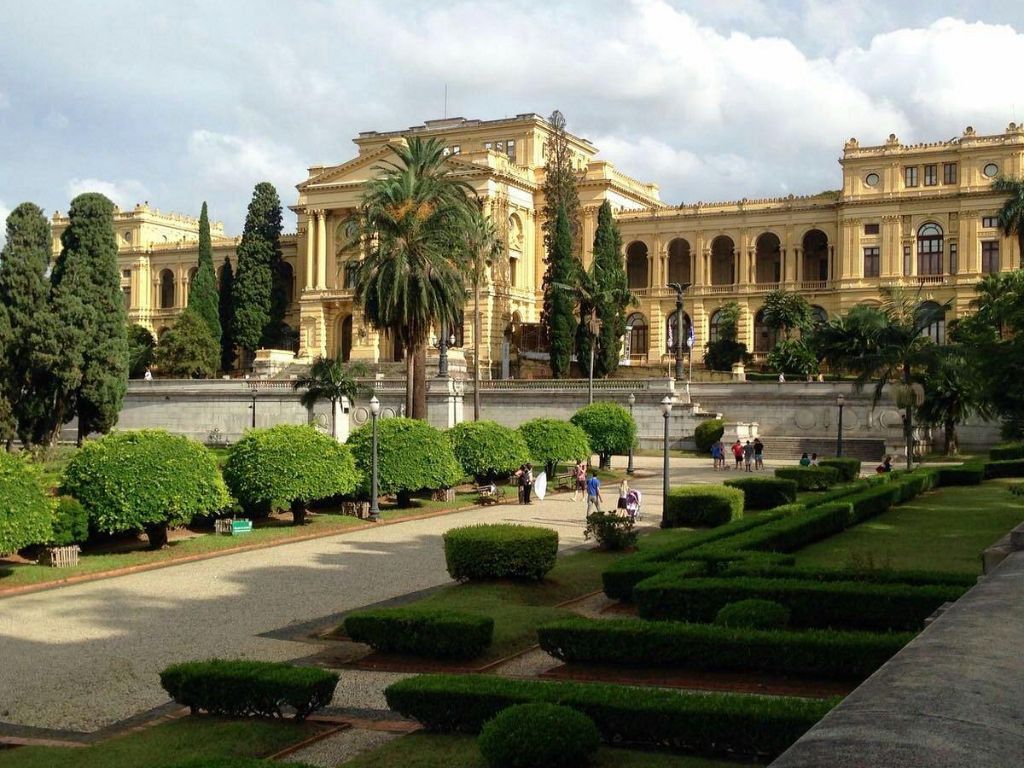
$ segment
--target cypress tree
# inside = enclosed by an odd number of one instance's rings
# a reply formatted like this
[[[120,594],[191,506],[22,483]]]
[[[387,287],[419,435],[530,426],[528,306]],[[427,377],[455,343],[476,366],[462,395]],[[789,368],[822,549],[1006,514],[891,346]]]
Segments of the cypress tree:
[[[0,303],[0,381],[8,382],[11,371],[9,349],[12,337],[7,308]],[[16,433],[16,423],[14,419],[8,389],[0,386],[0,442],[10,445]]]
[[[220,370],[229,371],[234,368],[235,355],[235,346],[233,330],[234,324],[234,305],[233,301],[234,281],[233,269],[229,257],[225,256],[221,272],[219,288],[219,318],[222,331],[220,342],[221,349],[220,358]]]
[[[235,342],[250,353],[262,345],[272,345],[277,339],[283,314],[279,296],[281,261],[280,237],[282,226],[281,204],[275,188],[267,181],[256,185],[249,207],[241,241],[237,250],[238,268],[234,283],[234,330]]]
[[[595,282],[595,300],[598,318],[601,325],[595,357],[595,376],[604,377],[615,371],[619,363],[620,339],[625,335],[626,313],[631,297],[628,288],[628,282],[621,254],[622,240],[617,224],[614,219],[610,202],[605,200],[599,210],[593,250]]]
[[[571,284],[576,274],[576,267],[572,252],[572,237],[568,217],[564,208],[560,206],[556,213],[554,234],[548,252],[548,269],[552,279],[545,289],[545,301],[551,308],[546,318],[550,352],[550,364],[553,378],[564,378],[569,373],[572,353],[575,321],[573,310],[575,302],[572,292],[563,287]]]
[[[34,442],[46,442],[60,421],[54,421],[54,382],[66,372],[60,339],[74,339],[75,329],[59,334],[59,326],[51,304],[51,285],[47,274],[51,257],[51,232],[49,223],[40,208],[32,203],[23,203],[12,211],[6,222],[6,241],[0,259],[0,305],[4,306],[9,327],[4,345],[7,364],[2,380],[5,399],[9,402],[19,435],[26,447]]]
[[[67,422],[73,414],[78,416],[78,441],[93,432],[108,432],[116,423],[127,386],[128,364],[127,319],[121,287],[113,220],[113,203],[100,193],[84,193],[72,201],[69,213],[69,225],[61,236],[62,250],[55,265],[52,278],[54,304],[62,332],[70,328],[76,329],[81,358],[75,349],[75,362],[81,360],[77,382],[66,376],[62,382],[62,418]]]
[[[188,308],[201,317],[210,329],[211,333],[219,345],[222,333],[219,312],[216,278],[213,264],[211,240],[207,204],[203,201],[199,223],[198,268],[189,292]]]

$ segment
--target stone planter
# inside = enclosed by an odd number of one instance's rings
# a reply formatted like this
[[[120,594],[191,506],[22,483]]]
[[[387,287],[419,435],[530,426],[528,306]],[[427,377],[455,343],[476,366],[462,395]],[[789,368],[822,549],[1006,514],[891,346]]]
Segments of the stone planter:
[[[58,547],[45,547],[40,557],[40,563],[48,566],[57,568],[74,566],[78,565],[79,560],[80,548],[78,544]]]
[[[454,501],[455,497],[455,488],[448,488],[446,489],[441,489],[433,491],[431,499],[435,501],[446,502]]]

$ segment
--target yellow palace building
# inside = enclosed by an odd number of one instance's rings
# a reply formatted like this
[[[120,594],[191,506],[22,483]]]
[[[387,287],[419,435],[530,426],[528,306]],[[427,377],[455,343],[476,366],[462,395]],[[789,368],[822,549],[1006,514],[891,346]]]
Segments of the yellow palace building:
[[[661,202],[657,185],[633,179],[597,157],[597,148],[584,138],[568,136],[579,179],[585,264],[589,262],[598,208],[609,199],[622,230],[624,265],[637,302],[629,314],[622,358],[633,365],[661,365],[673,342],[675,294],[664,286],[669,282],[692,283],[686,294],[684,322],[693,324],[696,351],[715,338],[717,309],[733,300],[741,306],[740,338],[757,356],[769,351],[775,341],[759,319],[765,293],[779,288],[804,294],[822,317],[842,312],[857,304],[879,302],[881,288],[900,285],[920,295],[920,301],[953,302],[947,322],[968,312],[980,276],[1021,267],[1016,240],[1002,236],[994,218],[1004,200],[990,190],[996,176],[1024,177],[1024,126],[1010,123],[1002,134],[979,135],[970,127],[950,141],[904,146],[893,134],[881,145],[864,146],[852,138],[843,147],[841,189],[815,195],[674,206]],[[325,355],[379,362],[393,361],[401,352],[364,322],[353,304],[351,254],[343,248],[343,222],[357,209],[365,186],[397,143],[412,135],[443,139],[453,171],[483,198],[507,243],[507,256],[490,270],[482,303],[481,372],[501,375],[510,356],[540,348],[536,331],[542,304],[543,249],[542,226],[544,161],[550,130],[546,120],[534,113],[497,120],[443,119],[399,131],[362,133],[354,140],[359,153],[346,163],[312,166],[297,187],[298,232],[283,236],[282,248],[293,279],[287,321],[299,334],[299,360]],[[132,320],[162,333],[185,305],[197,257],[197,219],[152,210],[147,204],[115,214],[125,298]],[[215,266],[233,258],[237,241],[212,225]],[[471,304],[456,343],[471,349]],[[54,249],[67,218],[53,215]],[[930,329],[937,341],[945,339],[944,322]]]

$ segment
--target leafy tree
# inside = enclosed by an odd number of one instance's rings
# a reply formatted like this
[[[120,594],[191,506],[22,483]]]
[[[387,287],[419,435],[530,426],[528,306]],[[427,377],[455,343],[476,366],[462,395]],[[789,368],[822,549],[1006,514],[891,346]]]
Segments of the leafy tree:
[[[578,410],[570,419],[571,423],[581,428],[587,434],[591,450],[599,454],[603,466],[609,466],[612,454],[627,454],[636,441],[637,428],[635,421],[628,411],[620,405],[613,403],[593,403]]]
[[[218,298],[219,304],[219,319],[222,330],[220,344],[221,349],[220,358],[220,370],[229,371],[233,369],[236,355],[235,349],[234,330],[234,273],[229,257],[225,256],[224,262],[221,272]]]
[[[465,473],[474,477],[477,483],[485,483],[508,477],[522,465],[530,460],[530,455],[522,435],[516,430],[491,421],[474,421],[457,424],[445,433],[451,444],[455,455]]]
[[[912,447],[914,402],[910,387],[936,358],[937,347],[926,334],[927,328],[944,317],[949,305],[940,306],[927,302],[923,303],[899,289],[884,290],[885,301],[879,309],[864,308],[850,321],[848,317],[833,321],[817,330],[814,342],[819,354],[832,365],[852,371],[857,374],[855,386],[859,391],[869,382],[874,382],[873,404],[880,402],[885,387],[890,384],[898,385],[897,404],[904,409],[904,432],[907,445],[907,468],[912,468],[913,454]]]
[[[15,208],[6,220],[6,241],[0,257],[0,303],[5,309],[9,329],[3,344],[6,362],[0,389],[10,406],[20,439],[26,447],[32,443],[48,443],[64,420],[55,400],[58,390],[56,383],[69,373],[72,381],[76,380],[78,368],[74,355],[64,356],[61,339],[74,340],[79,329],[61,329],[52,307],[49,274],[51,251],[51,232],[49,223],[39,207],[31,203],[23,203]]]
[[[0,451],[0,555],[10,554],[28,545],[46,542],[51,534],[52,503],[43,489],[38,473],[32,465],[20,458]]]
[[[216,376],[219,359],[219,346],[204,319],[190,308],[185,310],[179,317],[175,325],[162,336],[155,353],[155,361],[162,374],[174,377],[200,379]]]
[[[203,201],[199,223],[198,270],[189,291],[188,308],[198,314],[206,323],[218,345],[221,340],[221,323],[219,313],[219,299],[212,257],[212,248],[207,203]]]
[[[407,411],[415,418],[426,418],[426,343],[435,323],[450,328],[458,322],[466,300],[464,278],[458,262],[458,250],[453,248],[467,219],[467,201],[473,190],[452,175],[441,140],[415,137],[393,149],[397,160],[382,163],[380,175],[368,183],[357,217],[349,221],[348,248],[367,251],[357,273],[354,294],[368,322],[377,329],[388,331],[397,344],[403,344],[407,351]]]
[[[128,330],[129,360],[129,378],[142,378],[146,369],[150,367],[154,357],[156,342],[151,332],[143,326],[138,324],[132,324]]]
[[[626,320],[626,311],[632,299],[621,255],[622,240],[617,224],[614,219],[610,202],[606,200],[599,210],[593,250],[596,313],[600,326],[595,364],[595,375],[603,378],[614,372],[618,367],[620,355],[620,341],[625,334]]]
[[[801,294],[779,290],[769,292],[766,296],[762,310],[763,323],[770,329],[783,332],[785,340],[789,340],[793,330],[806,330],[810,328],[813,322],[813,314],[811,305]]]
[[[7,382],[11,375],[12,367],[8,352],[12,339],[11,328],[6,307],[0,303],[0,381]],[[5,388],[0,388],[0,442],[10,445],[14,438],[17,426],[9,398],[10,392]]]
[[[956,455],[959,449],[956,426],[974,415],[991,416],[993,410],[988,401],[981,380],[975,375],[970,359],[971,355],[969,350],[959,345],[951,345],[930,361],[922,379],[925,391],[924,403],[917,409],[917,418],[922,424],[941,427],[944,433],[944,451],[946,455]]]
[[[276,189],[268,181],[256,184],[249,206],[241,240],[237,250],[237,273],[234,277],[232,292],[234,309],[233,332],[235,343],[251,355],[262,344],[273,343],[275,334],[279,331],[275,293],[275,286],[281,263],[280,237],[282,226],[281,204]]]
[[[998,225],[1006,237],[1016,236],[1020,255],[1024,259],[1024,179],[1000,178],[993,181],[993,191],[1008,196],[997,216]],[[1018,267],[1024,267],[1021,263]]]
[[[746,345],[733,339],[719,339],[707,344],[705,349],[704,362],[706,368],[715,371],[731,371],[732,365],[739,362],[748,362],[752,358],[747,352]]]
[[[572,423],[555,419],[540,418],[523,423],[519,428],[534,461],[544,466],[549,478],[553,477],[558,463],[568,461],[579,461],[590,458],[592,452],[587,434],[584,430]]]
[[[293,384],[295,390],[305,389],[300,398],[301,405],[311,410],[321,399],[331,402],[331,436],[337,440],[336,410],[338,401],[345,397],[352,403],[361,388],[355,377],[369,373],[367,367],[360,364],[345,365],[338,360],[331,358],[317,357],[307,374],[299,377]]]
[[[100,193],[85,193],[75,198],[70,205],[68,228],[61,235],[62,249],[52,273],[53,300],[62,331],[75,341],[70,349],[62,350],[69,355],[67,372],[59,373],[60,409],[64,421],[77,414],[79,445],[89,433],[109,431],[116,423],[127,387],[128,365],[127,320],[121,287],[113,220],[113,203]]]
[[[990,331],[995,331],[995,338],[1002,340],[1012,336],[1016,330],[1024,326],[1024,305],[1021,301],[1024,296],[1024,269],[1011,272],[985,274],[975,287],[977,295],[970,303],[976,313],[962,321],[974,325],[973,332],[988,336]]]
[[[550,348],[550,365],[553,378],[565,378],[569,372],[573,347],[574,301],[572,294],[563,288],[578,281],[579,271],[571,252],[572,241],[568,218],[564,209],[559,209],[556,215],[556,230],[548,251],[548,272],[545,279],[545,303],[550,309],[545,318]]]
[[[772,370],[788,374],[803,376],[817,372],[818,366],[818,361],[814,352],[804,339],[783,339],[767,354],[767,363]]]
[[[723,305],[718,312],[718,336],[719,340],[736,341],[738,336],[739,324],[741,314],[741,309],[738,303],[734,301],[730,301]]]
[[[251,513],[264,513],[276,508],[289,508],[296,526],[304,523],[307,503],[350,494],[356,489],[358,477],[350,450],[333,439],[320,433],[313,426],[282,424],[266,429],[249,430],[231,449],[224,470],[224,479],[233,496]]]

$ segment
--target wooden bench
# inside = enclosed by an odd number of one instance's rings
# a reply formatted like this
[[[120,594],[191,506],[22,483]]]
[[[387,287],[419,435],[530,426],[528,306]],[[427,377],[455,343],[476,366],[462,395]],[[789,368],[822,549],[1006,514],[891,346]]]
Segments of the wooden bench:
[[[495,485],[495,486],[486,485],[475,488],[477,494],[479,503],[484,504],[495,504],[501,502],[504,498],[506,492],[504,487]]]
[[[573,490],[575,487],[575,476],[573,472],[566,472],[566,473],[555,474],[555,482],[558,489],[564,489]]]

